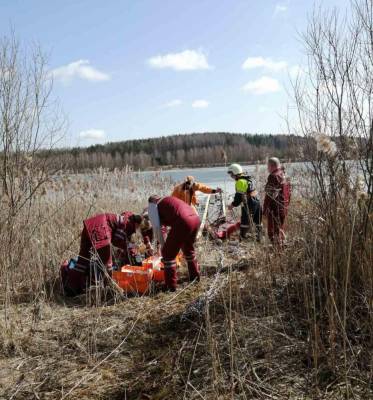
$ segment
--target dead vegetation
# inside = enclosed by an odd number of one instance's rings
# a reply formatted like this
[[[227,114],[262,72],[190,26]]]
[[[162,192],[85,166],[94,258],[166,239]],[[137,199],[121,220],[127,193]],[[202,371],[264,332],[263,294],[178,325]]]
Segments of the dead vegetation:
[[[225,248],[218,251],[206,248],[201,256],[204,265],[210,265],[208,274],[199,285],[184,283],[176,294],[159,293],[151,297],[132,298],[113,304],[111,300],[99,306],[86,306],[86,298],[65,300],[56,293],[52,301],[36,298],[33,302],[14,304],[8,314],[10,325],[2,331],[0,346],[2,396],[7,399],[126,399],[271,398],[310,398],[341,399],[349,392],[357,399],[369,398],[371,394],[371,354],[366,342],[358,337],[352,345],[348,376],[349,382],[346,388],[342,356],[333,367],[326,355],[315,364],[307,317],[298,303],[303,294],[304,277],[300,269],[289,276],[289,269],[281,268],[281,257],[298,259],[293,246],[279,258],[267,253],[265,246],[259,248],[250,243],[243,246],[248,259],[235,256]],[[211,275],[211,264],[215,259],[216,273]]]
[[[237,399],[369,399],[373,397],[373,195],[373,128],[372,123],[373,11],[370,1],[353,2],[351,13],[343,20],[336,14],[314,14],[303,41],[311,61],[309,71],[294,86],[300,128],[310,144],[312,162],[307,172],[294,171],[293,182],[303,182],[294,192],[289,220],[289,241],[283,252],[277,253],[267,244],[216,245],[206,239],[199,241],[199,256],[204,277],[199,285],[190,285],[184,280],[176,294],[157,293],[148,297],[120,299],[97,287],[85,296],[68,300],[61,297],[58,276],[59,262],[76,254],[82,219],[97,212],[141,211],[148,195],[170,193],[170,182],[158,174],[148,177],[125,169],[109,172],[101,169],[86,175],[51,174],[46,159],[34,157],[47,138],[50,145],[61,127],[39,100],[42,93],[48,101],[50,89],[40,53],[35,53],[34,68],[17,68],[18,47],[14,41],[1,42],[0,63],[1,162],[0,255],[0,399]]]

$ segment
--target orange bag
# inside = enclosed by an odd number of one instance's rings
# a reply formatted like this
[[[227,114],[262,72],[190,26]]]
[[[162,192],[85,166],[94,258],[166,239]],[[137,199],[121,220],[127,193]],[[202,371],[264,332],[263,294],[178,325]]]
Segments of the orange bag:
[[[113,271],[113,279],[126,293],[143,294],[150,293],[152,282],[164,282],[165,277],[163,264],[160,257],[153,256],[144,260],[141,266],[136,266],[126,265],[122,267],[120,271]],[[179,254],[176,259],[177,266],[180,266],[181,259]]]
[[[121,271],[113,271],[113,279],[117,282],[118,286],[122,288],[125,292],[129,293],[138,294],[145,294],[150,292],[153,275],[153,271],[147,267],[141,266],[131,266],[127,265],[123,267],[122,266]]]
[[[153,274],[153,278],[152,279],[156,282],[164,282],[165,277],[164,276],[164,266],[162,262],[160,257],[157,257],[153,256],[143,261],[143,266],[148,268],[152,270]]]

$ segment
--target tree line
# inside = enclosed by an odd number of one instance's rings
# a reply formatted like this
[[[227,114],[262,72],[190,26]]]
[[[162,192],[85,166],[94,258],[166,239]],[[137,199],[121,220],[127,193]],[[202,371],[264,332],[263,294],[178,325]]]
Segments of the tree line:
[[[93,145],[85,148],[81,147],[54,150],[52,161],[53,167],[57,169],[65,169],[76,172],[102,167],[110,169],[121,168],[128,166],[134,169],[150,169],[160,167],[173,167],[219,165],[229,162],[260,162],[271,156],[276,156],[288,161],[294,161],[305,160],[301,150],[305,144],[305,138],[293,135],[238,134],[221,132],[205,133],[182,134],[156,138],[132,140]]]

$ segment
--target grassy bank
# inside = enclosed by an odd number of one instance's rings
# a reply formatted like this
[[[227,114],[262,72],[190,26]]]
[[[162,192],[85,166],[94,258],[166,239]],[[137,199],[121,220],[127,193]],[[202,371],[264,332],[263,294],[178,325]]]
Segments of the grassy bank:
[[[351,227],[346,224],[346,236],[340,236],[336,243],[325,230],[325,222],[315,217],[314,204],[305,198],[304,190],[309,190],[309,185],[296,190],[289,219],[289,246],[280,254],[274,253],[267,241],[260,245],[250,243],[217,245],[203,237],[198,245],[198,256],[202,266],[203,280],[198,286],[186,283],[186,271],[182,269],[180,289],[176,294],[157,293],[152,297],[123,299],[93,290],[85,296],[68,300],[61,296],[58,278],[58,266],[61,260],[77,253],[82,220],[88,215],[104,211],[141,210],[148,195],[155,191],[169,193],[169,182],[158,177],[148,177],[142,182],[135,181],[132,174],[118,171],[114,174],[102,172],[80,182],[63,177],[46,185],[14,223],[11,242],[1,248],[2,268],[1,273],[0,398],[27,399],[143,399],[290,398],[350,398],[365,399],[372,395],[372,335],[371,296],[372,292],[371,247],[365,246],[365,255],[358,265],[352,249],[360,250],[358,242],[349,248]],[[261,188],[263,177],[257,177]],[[339,211],[338,217],[348,218]],[[348,292],[343,292],[347,281]]]

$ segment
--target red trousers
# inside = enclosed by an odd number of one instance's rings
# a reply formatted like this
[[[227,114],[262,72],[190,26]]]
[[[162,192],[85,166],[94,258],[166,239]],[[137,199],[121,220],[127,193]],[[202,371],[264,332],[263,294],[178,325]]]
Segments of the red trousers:
[[[176,263],[175,259],[180,250],[182,250],[188,266],[189,278],[192,281],[196,279],[199,280],[200,275],[199,266],[196,258],[194,245],[200,225],[200,220],[198,215],[190,215],[187,220],[183,220],[172,226],[169,232],[165,243],[162,249],[162,255],[165,268],[165,280],[166,288],[173,290],[175,290],[177,285]]]
[[[97,253],[101,264],[107,268],[110,273],[112,266],[112,260],[111,249],[110,244],[106,245],[95,250],[92,244],[90,237],[86,228],[84,227],[81,235],[81,239],[79,255],[77,264],[76,269],[85,274],[89,274],[90,261],[91,257],[91,252]]]
[[[65,295],[70,296],[75,296],[83,293],[88,285],[88,280],[86,275],[82,273],[75,270],[76,268],[70,269],[68,265],[69,264],[66,260],[60,267],[60,274],[63,287]]]
[[[269,211],[267,217],[267,228],[268,236],[272,243],[276,245],[282,246],[285,240],[285,215]]]

